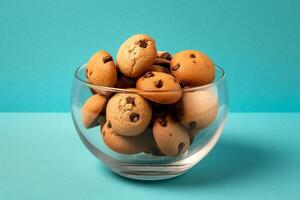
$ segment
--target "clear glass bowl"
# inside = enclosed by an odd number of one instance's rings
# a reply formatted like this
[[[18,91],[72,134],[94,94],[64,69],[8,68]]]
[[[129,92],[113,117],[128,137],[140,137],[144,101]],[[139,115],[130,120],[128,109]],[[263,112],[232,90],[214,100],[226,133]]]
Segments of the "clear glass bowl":
[[[125,93],[134,93],[141,94],[146,92],[135,89],[123,89],[92,85],[85,81],[85,65],[81,65],[75,72],[71,94],[71,111],[74,124],[78,134],[81,140],[93,155],[105,164],[110,169],[114,172],[122,176],[134,179],[147,180],[157,180],[170,178],[178,176],[186,172],[206,156],[212,149],[218,140],[223,130],[228,110],[228,99],[226,77],[224,70],[220,67],[216,65],[215,67],[216,75],[213,83],[198,87],[183,89],[183,93],[202,91],[208,91],[212,92],[216,95],[218,102],[218,110],[217,115],[213,122],[207,127],[198,133],[187,151],[181,155],[175,157],[159,156],[154,156],[150,154],[142,153],[131,155],[117,153],[108,148],[105,144],[102,139],[100,126],[88,129],[83,126],[81,114],[81,109],[86,100],[92,95],[90,89],[92,88],[104,94]],[[145,91],[148,93],[153,93],[158,91]],[[166,93],[171,93],[175,91],[166,91]],[[162,91],[159,95],[164,95]],[[198,101],[198,99],[194,99],[194,101]]]

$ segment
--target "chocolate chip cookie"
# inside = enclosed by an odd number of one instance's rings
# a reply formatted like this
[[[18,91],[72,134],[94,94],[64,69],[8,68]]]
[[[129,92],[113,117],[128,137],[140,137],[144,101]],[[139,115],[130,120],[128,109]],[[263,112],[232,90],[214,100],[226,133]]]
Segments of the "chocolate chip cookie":
[[[112,150],[118,153],[127,154],[135,154],[140,153],[146,151],[151,148],[154,142],[153,136],[151,130],[145,130],[144,132],[137,136],[123,136],[116,133],[112,130],[112,126],[109,121],[107,121],[102,130],[102,137],[105,144]]]
[[[217,98],[214,92],[209,90],[198,90],[200,91],[188,92],[184,92],[181,99],[176,105],[178,116],[183,125],[188,129],[193,138],[198,132],[207,127],[213,122],[217,115],[218,109],[218,103]]]
[[[186,50],[175,54],[172,59],[171,61],[170,68],[172,73],[180,83],[183,86],[199,86],[213,82],[215,76],[215,72],[214,65],[211,59],[206,55],[199,51],[195,50]]]
[[[156,142],[161,152],[168,156],[177,156],[183,154],[189,147],[190,143],[190,139],[188,131],[184,128],[179,121],[174,118],[171,114],[166,113],[162,113],[156,118],[154,123],[153,126],[153,135]]]
[[[140,93],[142,96],[154,102],[162,104],[170,104],[174,103],[179,100],[182,94],[182,90],[177,80],[172,75],[161,72],[149,71],[143,76],[138,79],[136,84],[136,88],[145,91]],[[146,92],[148,91],[153,91],[151,92]]]
[[[134,94],[118,93],[113,96],[108,102],[106,110],[106,116],[107,120],[112,127],[112,130],[116,133],[120,135],[127,136],[135,136],[140,134],[146,129],[149,124],[151,120],[152,114],[152,110],[151,106],[148,101],[138,94]]]
[[[111,87],[115,86],[115,85],[117,81],[117,73],[116,68],[111,55],[108,52],[104,51],[99,51],[92,56],[88,62],[86,68],[86,77],[88,82],[92,84],[97,85]]]
[[[106,104],[106,100],[107,101],[105,97],[98,94],[94,94],[96,95],[91,96],[84,104],[82,108],[81,107],[82,120],[84,127],[89,128],[99,125],[104,118],[104,115],[100,115],[101,110],[102,111]]]
[[[147,71],[154,61],[156,57],[157,52],[154,40],[150,37],[144,34],[138,34],[131,37],[124,42],[120,47],[117,53],[117,57],[116,61],[119,69],[121,73],[128,77],[135,78],[139,77]]]

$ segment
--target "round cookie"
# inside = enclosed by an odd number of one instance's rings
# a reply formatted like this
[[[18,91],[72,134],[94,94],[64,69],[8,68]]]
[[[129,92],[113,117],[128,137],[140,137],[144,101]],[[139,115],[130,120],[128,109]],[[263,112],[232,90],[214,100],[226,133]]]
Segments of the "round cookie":
[[[98,94],[96,94],[92,96],[86,101],[81,109],[82,119],[83,125],[87,128],[91,128],[100,124],[103,119],[104,121],[104,116],[100,115],[101,112],[105,106],[107,101],[105,97]]]
[[[88,82],[92,84],[97,85],[103,86],[112,87],[116,84],[117,80],[117,73],[116,68],[111,55],[108,52],[104,51],[99,51],[92,56],[88,62],[86,66],[86,77]]]
[[[190,143],[190,139],[189,135],[187,131],[181,124],[181,123],[172,116],[170,114],[164,113],[157,117],[153,125],[153,135],[156,142],[161,152],[168,156],[176,156],[181,154],[185,152],[189,147]]]
[[[177,81],[172,75],[161,72],[149,71],[143,76],[139,78],[136,84],[136,88],[142,90],[148,90],[140,93],[142,96],[154,102],[164,104],[171,104],[177,102],[180,98],[182,94],[182,90],[181,87]],[[147,92],[147,91],[151,91],[152,92]]]
[[[187,128],[189,132],[192,139],[198,132],[207,127],[213,122],[217,115],[218,111],[218,103],[217,98],[213,91],[207,90],[202,91],[202,90],[191,92],[184,92],[180,101],[176,103],[177,113],[178,111],[178,116],[183,125]]]
[[[214,63],[212,61],[208,56],[199,51],[195,50],[186,50],[175,54],[172,59],[171,61],[170,68],[172,73],[180,83],[183,86],[199,86],[213,82],[215,75]]]
[[[102,135],[104,143],[112,150],[118,153],[127,154],[135,154],[140,153],[146,151],[151,148],[154,142],[153,136],[151,130],[148,129],[139,135],[137,136],[130,136],[132,137],[127,136],[123,136],[116,133],[112,130],[111,126],[110,121],[107,121],[103,127],[102,131]]]
[[[111,122],[112,130],[116,133],[125,136],[135,136],[140,134],[146,129],[149,124],[151,120],[152,114],[152,109],[150,104],[141,96],[137,94],[132,94],[118,93],[113,96],[108,102],[106,110],[106,116],[107,120]]]
[[[135,78],[139,77],[147,71],[152,64],[156,57],[157,51],[156,52],[155,42],[152,38],[146,35],[142,34],[134,35],[125,41],[120,47],[117,53],[117,60],[116,58],[117,65],[122,74],[128,77]]]

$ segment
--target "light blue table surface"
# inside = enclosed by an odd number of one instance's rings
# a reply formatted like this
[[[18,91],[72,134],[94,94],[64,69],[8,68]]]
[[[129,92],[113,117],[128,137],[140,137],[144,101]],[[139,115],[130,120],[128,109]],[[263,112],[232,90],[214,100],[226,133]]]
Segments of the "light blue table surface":
[[[0,199],[75,199],[156,199],[252,199],[300,199],[300,113],[275,113],[271,114],[261,113],[230,113],[223,135],[215,148],[209,155],[190,171],[186,174],[177,178],[158,182],[149,182],[135,181],[119,177],[111,172],[93,156],[88,151],[80,141],[75,132],[69,113],[1,113],[0,118]]]

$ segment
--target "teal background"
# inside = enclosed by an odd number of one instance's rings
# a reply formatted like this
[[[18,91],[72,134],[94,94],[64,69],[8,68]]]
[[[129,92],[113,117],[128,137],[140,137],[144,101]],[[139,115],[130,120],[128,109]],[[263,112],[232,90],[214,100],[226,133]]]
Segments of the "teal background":
[[[115,54],[120,44],[129,36],[136,33],[146,33],[155,38],[159,49],[168,50],[172,53],[185,49],[199,49],[211,56],[216,63],[224,67],[228,74],[230,94],[231,111],[243,112],[248,111],[292,112],[300,111],[300,80],[299,76],[300,70],[300,38],[300,1],[294,0],[252,0],[230,1],[212,0],[194,1],[100,1],[96,0],[76,1],[67,0],[63,1],[44,0],[8,1],[0,0],[0,7],[0,112],[34,112],[39,111],[52,112],[69,111],[69,96],[74,68],[86,61],[96,50],[105,49]]]

